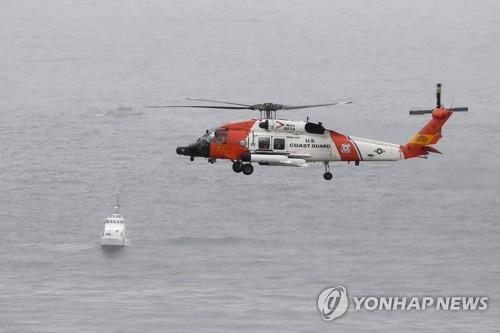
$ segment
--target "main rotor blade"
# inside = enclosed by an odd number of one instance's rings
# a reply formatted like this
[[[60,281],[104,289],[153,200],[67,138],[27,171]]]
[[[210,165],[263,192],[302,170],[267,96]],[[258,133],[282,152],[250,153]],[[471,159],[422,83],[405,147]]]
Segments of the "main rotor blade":
[[[352,101],[340,101],[340,102],[321,104],[309,105],[291,106],[283,105],[282,110],[292,110],[297,109],[312,108],[325,106],[329,106],[345,104],[350,104],[354,102]]]
[[[196,101],[201,101],[217,103],[227,104],[243,106],[250,106],[250,105],[238,103],[224,101],[216,100],[203,99],[197,98],[187,97],[184,99]]]
[[[146,106],[146,108],[199,108],[218,109],[251,109],[251,107],[240,107],[220,106],[214,106],[194,105],[187,105],[189,106],[183,105],[161,105],[157,106]]]

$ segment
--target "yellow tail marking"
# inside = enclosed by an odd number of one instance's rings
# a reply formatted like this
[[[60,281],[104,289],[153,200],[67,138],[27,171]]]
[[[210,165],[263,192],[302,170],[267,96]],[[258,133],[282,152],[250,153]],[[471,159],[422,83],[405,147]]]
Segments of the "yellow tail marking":
[[[421,145],[426,145],[431,143],[435,136],[435,134],[420,134],[418,133],[414,135],[409,142],[410,144]]]

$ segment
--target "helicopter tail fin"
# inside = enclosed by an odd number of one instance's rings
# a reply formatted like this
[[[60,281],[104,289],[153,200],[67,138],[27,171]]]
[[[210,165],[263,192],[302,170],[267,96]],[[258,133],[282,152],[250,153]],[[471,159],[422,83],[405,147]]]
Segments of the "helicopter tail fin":
[[[424,157],[431,152],[436,153],[442,153],[430,145],[436,144],[442,138],[441,131],[442,127],[454,112],[464,112],[468,111],[468,107],[454,107],[446,108],[441,105],[441,90],[442,86],[441,83],[437,83],[436,88],[436,107],[431,110],[411,110],[409,115],[419,115],[430,114],[432,115],[432,119],[426,123],[424,127],[417,132],[406,144],[401,146],[401,151],[405,159],[415,157]]]
[[[405,159],[415,157],[423,157],[431,152],[440,154],[442,153],[431,145],[435,144],[442,138],[441,131],[442,127],[454,112],[464,111],[468,111],[468,108],[464,107],[447,109],[443,107],[437,107],[432,110],[420,110],[410,111],[410,115],[431,114],[433,118],[430,120],[415,134],[411,138],[407,143],[401,146],[401,151]]]

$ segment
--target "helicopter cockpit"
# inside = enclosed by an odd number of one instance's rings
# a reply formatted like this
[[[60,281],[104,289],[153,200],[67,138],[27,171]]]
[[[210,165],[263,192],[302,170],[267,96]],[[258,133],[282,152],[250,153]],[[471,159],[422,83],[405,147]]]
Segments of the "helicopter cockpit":
[[[190,156],[191,160],[194,160],[194,157],[204,157],[208,158],[210,155],[210,143],[217,135],[218,130],[214,129],[209,129],[211,130],[206,130],[205,134],[199,138],[198,138],[196,142],[191,144],[187,146],[181,146],[176,149],[177,154],[181,155]]]
[[[227,136],[228,134],[226,129],[224,128],[219,128],[215,131],[214,142],[216,144],[226,144],[227,142]]]
[[[198,138],[197,142],[204,141],[210,143],[215,136],[216,134],[216,129],[214,128],[209,130],[207,129],[205,134],[199,138]]]

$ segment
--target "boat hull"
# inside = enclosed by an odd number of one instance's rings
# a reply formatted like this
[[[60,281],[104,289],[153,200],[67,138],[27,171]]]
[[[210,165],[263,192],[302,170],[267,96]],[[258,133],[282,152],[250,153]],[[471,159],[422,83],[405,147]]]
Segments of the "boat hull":
[[[101,247],[106,248],[116,248],[125,246],[125,239],[123,238],[115,238],[103,237],[101,240]]]

